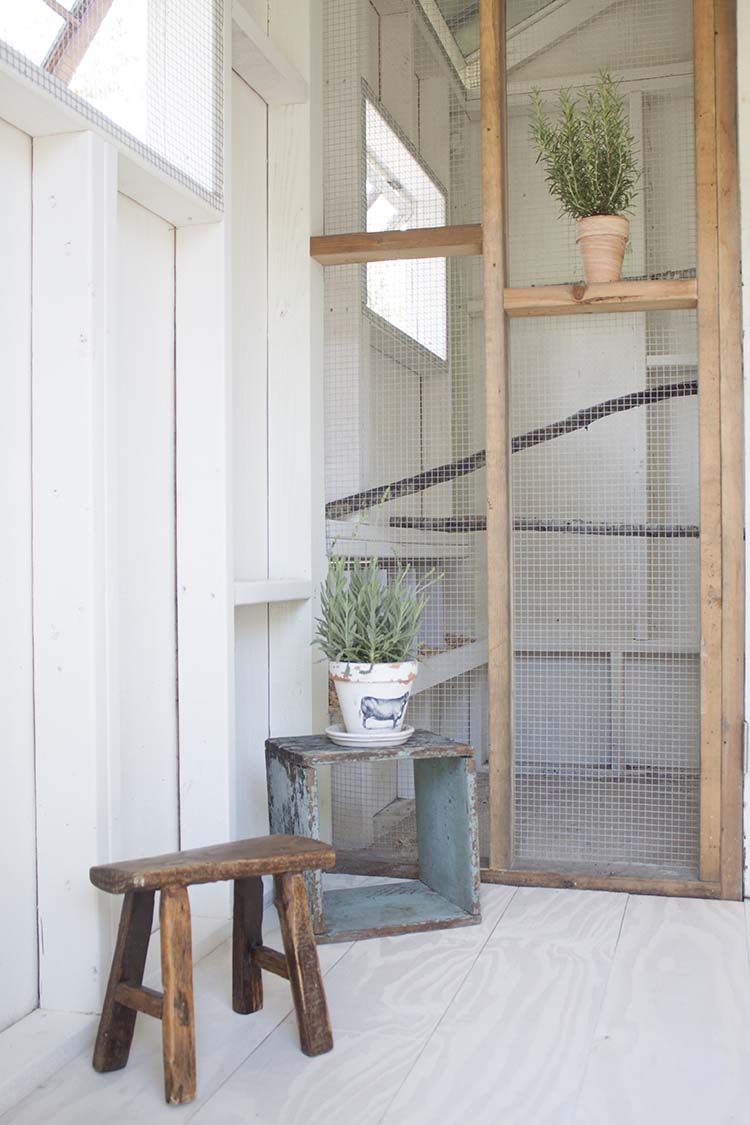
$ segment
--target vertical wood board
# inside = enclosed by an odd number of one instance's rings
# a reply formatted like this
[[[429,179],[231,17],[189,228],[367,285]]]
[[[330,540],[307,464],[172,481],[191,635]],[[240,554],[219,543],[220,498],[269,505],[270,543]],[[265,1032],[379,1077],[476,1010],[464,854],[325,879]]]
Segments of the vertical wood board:
[[[116,402],[116,446],[118,489],[119,710],[122,753],[120,775],[111,781],[120,790],[120,824],[113,844],[115,853],[122,857],[165,853],[178,847],[176,626],[175,595],[174,369],[174,228],[121,194],[118,201],[118,312]]]
[[[0,851],[14,861],[5,865],[4,919],[0,937],[0,1030],[30,1012],[37,1002],[36,859],[34,771],[34,733],[32,665],[32,585],[31,551],[32,537],[31,454],[31,211],[32,161],[31,138],[0,121],[0,244],[4,261],[0,277],[0,337],[3,349],[3,375],[0,385],[0,514],[4,535],[0,572],[0,742],[5,750],[0,756]]]
[[[112,415],[114,394],[113,313],[116,307],[114,262],[116,241],[116,157],[114,149],[90,132],[40,138],[34,141],[33,381],[34,626],[39,874],[40,1004],[48,1009],[96,1010],[100,996],[102,964],[109,949],[109,915],[88,881],[88,867],[109,857],[109,780],[118,775],[117,652],[116,562],[113,539],[117,521]]]

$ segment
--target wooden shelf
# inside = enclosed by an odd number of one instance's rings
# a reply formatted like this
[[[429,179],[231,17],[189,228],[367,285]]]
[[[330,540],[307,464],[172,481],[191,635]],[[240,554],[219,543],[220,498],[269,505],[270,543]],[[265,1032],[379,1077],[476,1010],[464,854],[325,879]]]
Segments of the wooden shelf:
[[[309,600],[312,596],[312,582],[304,577],[296,579],[277,579],[237,580],[234,584],[234,606],[268,604],[279,602],[304,601]]]
[[[507,288],[504,293],[504,308],[509,317],[545,316],[615,312],[631,312],[694,308],[697,304],[697,281],[691,277],[686,279],[623,281],[612,283],[587,285],[583,283],[522,288]]]
[[[310,239],[310,253],[312,258],[325,266],[395,260],[438,257],[473,256],[482,254],[482,228],[478,223],[469,225],[413,229],[403,231],[361,232],[338,235],[314,236]]]

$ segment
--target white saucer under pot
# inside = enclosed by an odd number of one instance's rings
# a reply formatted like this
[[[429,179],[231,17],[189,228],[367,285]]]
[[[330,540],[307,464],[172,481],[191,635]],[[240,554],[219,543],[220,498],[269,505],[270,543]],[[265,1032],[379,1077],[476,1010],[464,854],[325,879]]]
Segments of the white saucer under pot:
[[[348,733],[341,724],[335,724],[326,729],[326,735],[333,743],[344,748],[356,749],[373,748],[385,748],[402,746],[414,733],[414,727],[408,726],[396,731],[380,731],[369,733]]]

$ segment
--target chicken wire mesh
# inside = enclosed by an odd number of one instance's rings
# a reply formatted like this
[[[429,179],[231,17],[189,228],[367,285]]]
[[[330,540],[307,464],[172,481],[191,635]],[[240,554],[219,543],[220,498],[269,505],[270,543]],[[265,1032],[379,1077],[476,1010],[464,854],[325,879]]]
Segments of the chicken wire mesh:
[[[76,111],[213,206],[222,205],[223,25],[223,0],[22,0],[0,0],[0,59],[62,103]]]
[[[375,554],[387,573],[397,555],[417,577],[434,567],[445,576],[433,590],[419,641],[420,674],[409,709],[408,722],[472,743],[481,755],[486,742],[486,614],[484,608],[484,535],[476,519],[484,509],[482,473],[452,474],[454,461],[473,458],[483,448],[483,337],[481,260],[430,258],[327,268],[326,277],[325,386],[327,531],[330,548],[354,558]],[[479,221],[479,116],[478,91],[464,82],[465,61],[435,4],[326,0],[324,30],[325,134],[325,233],[408,229]],[[333,839],[340,853],[361,848],[400,858],[416,849],[411,768],[387,764],[332,771]]]
[[[699,800],[699,569],[696,330],[692,312],[514,321],[510,333],[514,626],[513,862],[519,867],[697,873]],[[376,553],[387,571],[394,550],[418,572],[435,565],[446,575],[431,602],[420,641],[421,671],[408,722],[470,742],[477,752],[481,851],[487,857],[487,698],[482,261],[468,257],[334,267],[326,270],[326,479],[329,546],[355,557]],[[529,137],[530,91],[537,86],[551,111],[562,87],[590,85],[604,66],[620,81],[643,173],[623,272],[626,277],[691,276],[695,266],[691,5],[680,0],[620,0],[589,4],[580,24],[558,4],[508,2],[508,145],[509,267],[512,286],[572,282],[582,276],[573,223],[560,218]],[[480,157],[477,5],[456,0],[325,0],[325,233],[408,228],[480,221]],[[333,828],[336,847],[402,858],[415,852],[413,783],[409,766],[333,771]],[[575,416],[581,425],[556,432],[557,423]]]
[[[695,317],[690,311],[512,322],[510,333],[510,383],[512,455],[514,698],[513,854],[516,866],[697,875],[698,870],[700,770],[700,652],[697,352]],[[607,67],[619,82],[642,170],[622,276],[655,278],[695,275],[695,230],[691,4],[678,0],[620,0],[590,7],[588,21],[561,34],[558,17],[544,11],[508,33],[509,264],[511,285],[567,283],[581,277],[573,221],[559,216],[529,137],[529,91],[536,86],[552,113],[561,88],[588,85]],[[546,439],[525,445],[518,435],[543,433]]]

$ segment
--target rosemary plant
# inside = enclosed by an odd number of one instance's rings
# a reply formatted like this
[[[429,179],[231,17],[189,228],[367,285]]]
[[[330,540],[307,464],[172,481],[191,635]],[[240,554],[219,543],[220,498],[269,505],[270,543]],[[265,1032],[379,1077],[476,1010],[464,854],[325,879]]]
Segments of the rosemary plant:
[[[427,602],[426,591],[443,577],[431,569],[422,580],[412,584],[408,579],[411,568],[397,560],[395,577],[384,580],[376,557],[353,562],[340,555],[330,557],[327,578],[321,589],[321,616],[317,621],[315,641],[329,661],[373,664],[398,662],[415,658],[417,638],[423,613]]]
[[[640,174],[634,152],[634,140],[629,129],[626,105],[611,74],[606,70],[599,72],[595,88],[580,90],[578,99],[567,90],[561,90],[559,98],[560,120],[552,120],[545,114],[539,89],[532,93],[533,111],[531,134],[539,154],[537,160],[543,164],[550,193],[560,201],[562,213],[578,219],[596,215],[622,215],[632,209]]]

